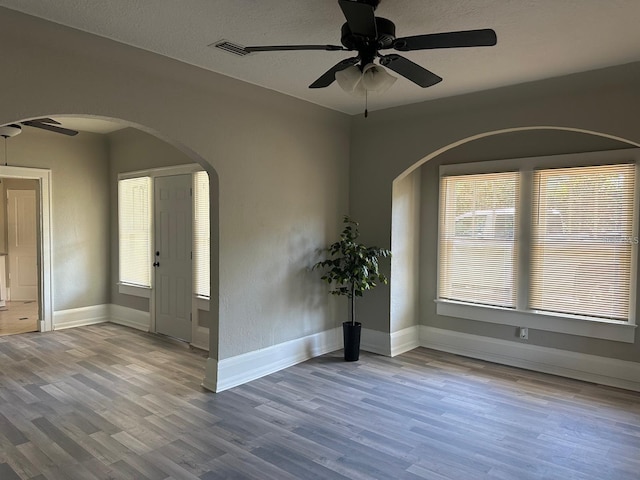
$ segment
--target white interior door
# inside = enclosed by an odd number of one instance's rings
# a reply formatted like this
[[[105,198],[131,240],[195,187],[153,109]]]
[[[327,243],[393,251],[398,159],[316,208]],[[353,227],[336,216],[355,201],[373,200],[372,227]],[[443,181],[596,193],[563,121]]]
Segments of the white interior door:
[[[155,284],[155,310],[156,332],[186,341],[191,341],[192,269],[192,175],[185,175],[156,177],[154,181],[154,202]]]
[[[9,261],[10,299],[16,301],[25,301],[36,300],[38,295],[37,252],[36,195],[35,190],[7,190],[8,251]]]

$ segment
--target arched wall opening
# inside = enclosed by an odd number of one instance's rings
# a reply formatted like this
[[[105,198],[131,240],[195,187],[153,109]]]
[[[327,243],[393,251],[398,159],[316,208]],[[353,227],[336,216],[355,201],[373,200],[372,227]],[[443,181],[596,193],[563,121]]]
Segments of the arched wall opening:
[[[117,288],[117,202],[117,177],[119,173],[179,165],[196,164],[206,171],[209,179],[210,251],[210,269],[211,299],[200,315],[201,325],[206,326],[210,355],[217,355],[218,305],[218,175],[214,168],[199,155],[182,143],[150,128],[120,119],[101,116],[45,114],[36,118],[48,116],[67,122],[82,132],[77,136],[69,137],[24,126],[21,135],[7,139],[7,175],[13,176],[45,178],[41,183],[41,197],[50,200],[42,211],[43,248],[41,252],[43,315],[41,330],[49,330],[105,320],[115,315],[123,316],[124,323],[138,312],[149,313],[149,300],[122,295]],[[119,128],[99,133],[83,130],[83,121],[89,130],[94,120],[111,122]],[[14,121],[19,124],[29,118]]]
[[[419,335],[420,325],[427,325],[508,340],[512,335],[511,331],[460,319],[439,318],[436,314],[435,303],[437,283],[438,167],[446,163],[461,163],[565,154],[638,147],[638,143],[604,133],[574,128],[547,126],[534,126],[491,131],[465,138],[438,149],[421,159],[402,173],[393,181],[392,214],[392,238],[390,330],[393,345],[394,335],[400,338],[411,338],[415,347],[420,344]],[[548,335],[542,343],[555,347],[561,341],[558,336]],[[565,348],[579,351],[583,345],[578,341],[570,340]],[[625,354],[631,356],[636,355],[630,351]],[[588,339],[592,344],[598,340]]]

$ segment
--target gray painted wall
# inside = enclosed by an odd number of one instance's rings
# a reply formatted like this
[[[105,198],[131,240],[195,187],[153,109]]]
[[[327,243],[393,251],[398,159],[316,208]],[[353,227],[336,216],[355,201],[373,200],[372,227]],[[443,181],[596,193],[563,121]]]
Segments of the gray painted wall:
[[[388,246],[391,242],[392,186],[394,180],[418,167],[427,157],[465,139],[507,129],[545,127],[583,129],[640,143],[640,132],[635,107],[640,104],[640,62],[607,69],[402,107],[373,113],[365,120],[355,116],[353,120],[350,196],[351,214],[361,222],[363,238],[372,243]],[[586,150],[601,148],[602,142],[591,139],[577,139],[562,135],[560,139],[551,134],[541,144],[539,138],[529,137],[515,141],[507,136],[488,141],[478,160],[537,154],[549,147],[557,154],[577,149]],[[628,345],[562,335],[532,332],[529,343],[576,351],[639,361],[638,344]],[[435,291],[434,276],[424,272],[429,267],[423,264],[420,289],[423,293],[421,318],[424,323],[471,333],[514,340],[513,330],[464,320],[435,318],[431,302]],[[368,317],[371,328],[384,332],[391,331],[389,316],[391,301],[388,289],[379,289],[361,302],[361,317]],[[433,180],[435,165],[427,163],[422,174],[422,206],[438,201]],[[423,242],[434,242],[436,232],[432,212],[422,211]],[[457,151],[461,158],[469,159],[476,150],[477,145],[470,144]],[[424,262],[431,261],[427,253]]]
[[[317,250],[333,241],[340,230],[342,214],[348,211],[348,167],[350,148],[350,117],[345,115],[157,55],[5,9],[0,9],[0,39],[3,45],[3,73],[0,77],[0,125],[18,120],[56,114],[93,115],[124,120],[147,129],[205,165],[219,186],[217,198],[212,198],[212,230],[212,295],[216,301],[213,310],[212,356],[223,359],[323,331],[338,325],[344,316],[338,308],[347,306],[330,298],[316,273],[308,269],[318,258]],[[219,354],[214,354],[219,337]]]
[[[83,132],[74,138],[26,127],[20,135],[7,140],[9,165],[50,169],[52,173],[52,222],[53,306],[55,311],[109,303],[109,193],[106,179],[108,175],[108,160],[105,136]]]

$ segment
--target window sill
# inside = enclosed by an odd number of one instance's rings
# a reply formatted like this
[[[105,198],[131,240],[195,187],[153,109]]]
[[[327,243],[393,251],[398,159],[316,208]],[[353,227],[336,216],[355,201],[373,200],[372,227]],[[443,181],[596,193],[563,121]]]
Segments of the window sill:
[[[445,300],[436,300],[436,310],[438,315],[453,317],[512,326],[521,327],[587,337],[603,339],[628,343],[634,343],[636,325],[630,324],[625,322],[609,320],[598,320],[585,317],[574,317],[546,312],[526,311],[517,311],[512,309],[479,305]]]
[[[194,301],[196,306],[198,310],[207,311],[211,310],[210,309],[210,298],[208,297],[194,295]]]
[[[118,287],[119,293],[134,296],[150,299],[151,295],[151,288],[138,285],[129,284],[123,283],[118,283]]]

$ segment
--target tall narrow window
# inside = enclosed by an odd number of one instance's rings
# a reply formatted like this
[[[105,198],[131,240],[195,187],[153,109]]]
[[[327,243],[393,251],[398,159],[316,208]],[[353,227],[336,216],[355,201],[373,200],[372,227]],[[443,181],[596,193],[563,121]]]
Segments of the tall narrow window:
[[[194,275],[195,295],[202,297],[210,297],[210,233],[209,210],[209,178],[206,172],[202,171],[194,174]]]
[[[632,246],[636,240],[633,236],[633,223],[635,176],[635,166],[630,164],[596,166],[539,170],[534,173],[534,187],[532,257],[532,276],[530,290],[530,307],[539,310],[613,319],[628,320],[629,316]]]
[[[498,173],[452,176],[442,178],[440,191],[441,195],[439,253],[439,298],[495,306],[515,308],[516,304],[516,209],[518,197],[518,172]]]
[[[118,182],[119,247],[119,282],[126,284],[147,287],[151,287],[151,265],[150,256],[151,234],[151,214],[150,210],[151,184],[149,177],[138,177],[129,179],[123,179]]]

